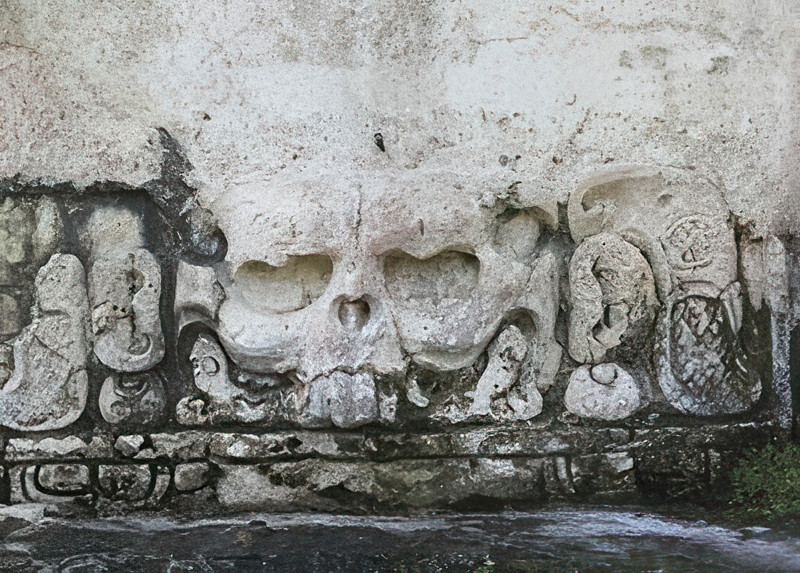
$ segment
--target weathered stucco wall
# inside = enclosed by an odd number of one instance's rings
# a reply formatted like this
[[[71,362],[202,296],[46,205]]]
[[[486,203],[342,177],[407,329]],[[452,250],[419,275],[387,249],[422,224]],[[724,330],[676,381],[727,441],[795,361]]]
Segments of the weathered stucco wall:
[[[734,213],[765,226],[790,224],[786,212],[796,179],[798,7],[793,2],[774,0],[704,2],[695,6],[677,2],[401,2],[205,2],[202,7],[184,2],[35,1],[7,1],[0,5],[1,175],[54,182],[71,181],[80,186],[107,179],[138,185],[155,176],[160,161],[153,128],[164,127],[185,147],[206,201],[211,201],[233,181],[287,172],[444,166],[510,181],[520,179],[542,186],[562,201],[581,178],[610,161],[691,168],[722,187]],[[370,139],[376,130],[383,134],[389,152],[380,154]],[[500,166],[501,154],[512,160]]]
[[[743,448],[789,432],[792,424],[789,353],[797,233],[800,226],[798,122],[800,7],[790,1],[645,2],[553,1],[202,2],[0,0],[0,230],[0,414],[4,452],[0,502],[89,500],[98,507],[204,507],[197,499],[226,508],[346,508],[459,505],[488,497],[527,503],[552,496],[701,491],[724,484],[725,472]]]

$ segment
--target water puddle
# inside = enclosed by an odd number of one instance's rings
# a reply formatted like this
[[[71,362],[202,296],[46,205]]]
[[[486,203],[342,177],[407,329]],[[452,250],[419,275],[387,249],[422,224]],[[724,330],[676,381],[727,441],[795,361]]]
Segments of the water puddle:
[[[541,511],[533,513],[471,514],[416,517],[370,517],[311,514],[251,514],[234,518],[183,522],[160,518],[71,520],[47,519],[3,534],[0,544],[0,571],[103,572],[107,571],[224,572],[273,571],[277,572],[376,571],[418,572],[449,571],[479,572],[606,571],[800,571],[800,534],[763,527],[727,528],[697,520],[671,518],[634,509],[596,508]]]

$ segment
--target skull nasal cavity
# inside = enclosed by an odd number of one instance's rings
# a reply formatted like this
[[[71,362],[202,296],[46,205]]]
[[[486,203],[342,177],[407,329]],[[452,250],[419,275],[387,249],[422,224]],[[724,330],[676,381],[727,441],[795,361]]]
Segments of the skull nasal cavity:
[[[338,314],[341,324],[346,328],[350,330],[360,330],[366,325],[369,320],[370,314],[370,306],[365,300],[361,299],[350,301],[342,301],[340,304]]]

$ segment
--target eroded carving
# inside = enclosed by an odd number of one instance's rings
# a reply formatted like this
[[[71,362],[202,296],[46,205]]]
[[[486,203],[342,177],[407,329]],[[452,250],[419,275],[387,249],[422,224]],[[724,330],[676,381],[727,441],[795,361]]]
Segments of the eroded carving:
[[[669,403],[686,414],[705,415],[738,413],[750,409],[760,397],[761,384],[758,374],[747,366],[748,358],[740,343],[743,307],[741,291],[737,278],[737,248],[726,205],[718,189],[683,174],[672,174],[669,180],[662,171],[633,167],[613,171],[589,180],[569,197],[570,231],[577,242],[606,233],[617,234],[641,250],[651,267],[661,305],[655,336],[655,361],[659,386]],[[570,332],[570,350],[575,346],[577,360],[588,361],[583,341],[588,321],[581,314],[576,317],[583,327]],[[581,292],[572,297],[582,309]]]
[[[468,414],[485,415],[490,414],[492,398],[508,391],[517,380],[519,376],[521,365],[527,353],[527,341],[519,329],[513,326],[509,326],[489,345],[488,352],[489,358],[488,363],[478,382],[476,389],[467,394],[473,401]],[[541,397],[536,391],[536,395],[538,399],[538,410],[541,411]]]
[[[649,265],[640,251],[618,235],[610,233],[601,233],[586,239],[576,250],[571,260],[569,273],[571,306],[569,326],[569,353],[576,361],[584,363],[599,363],[605,359],[607,352],[618,346],[625,340],[632,340],[634,344],[645,342],[651,331],[658,303],[653,276]]]
[[[87,357],[90,350],[86,329],[88,325],[88,303],[83,267],[78,259],[71,255],[55,254],[37,273],[35,281],[35,305],[33,321],[11,342],[0,346],[2,362],[6,376],[0,395],[0,425],[19,430],[51,430],[65,427],[76,420],[84,410],[88,394]]]
[[[98,401],[101,414],[105,421],[120,426],[146,426],[158,421],[164,413],[166,405],[166,395],[163,383],[155,372],[132,374],[115,374],[106,378],[102,385]]]
[[[122,208],[102,208],[94,212],[89,227],[94,261],[89,274],[89,294],[92,306],[92,327],[95,338],[94,347],[95,354],[106,365],[120,372],[139,372],[153,367],[163,358],[165,350],[160,314],[161,274],[160,267],[154,256],[142,246],[141,220],[136,214]]]
[[[622,367],[614,363],[603,363],[592,366],[584,365],[576,369],[570,376],[570,381],[564,396],[564,402],[567,409],[579,417],[611,421],[624,419],[635,413],[642,404],[641,392],[634,378]]]
[[[34,466],[19,466],[14,468],[12,478],[12,500],[21,503],[29,502],[46,503],[63,503],[72,502],[79,498],[87,501],[91,499],[91,487],[90,470],[86,465],[78,464],[53,463]]]
[[[214,276],[182,264],[181,271],[194,282],[205,280],[205,286],[186,290],[177,300],[176,313],[182,325],[192,313],[215,330],[222,347],[206,338],[192,353],[197,364],[213,361],[221,366],[212,376],[195,367],[195,380],[215,412],[228,411],[234,420],[254,422],[274,414],[278,403],[297,412],[289,417],[310,428],[328,424],[350,427],[392,418],[398,388],[391,380],[402,380],[410,363],[435,371],[452,371],[473,365],[508,317],[516,313],[535,326],[518,344],[525,347],[511,373],[500,383],[516,418],[529,419],[541,410],[539,390],[551,386],[561,349],[552,337],[558,305],[556,258],[542,251],[540,236],[547,222],[555,219],[519,188],[500,199],[474,191],[455,174],[433,174],[423,187],[396,177],[364,181],[343,178],[340,182],[298,181],[233,191],[216,211],[228,241],[227,260],[215,266]],[[404,392],[417,407],[427,408],[429,400],[411,381]],[[244,217],[240,197],[257,198],[259,217]],[[481,397],[478,406],[452,415],[458,418],[487,413]],[[224,290],[224,301],[212,295],[194,296],[193,292],[214,293],[216,283]],[[223,372],[227,358],[237,367],[236,377]]]
[[[569,198],[566,220],[546,192],[519,182],[474,181],[453,173],[341,173],[338,177],[278,175],[258,184],[234,185],[203,213],[203,233],[191,235],[197,245],[185,248],[187,225],[177,225],[140,196],[55,197],[23,194],[0,203],[0,229],[11,247],[0,258],[0,322],[1,354],[0,424],[14,430],[60,430],[85,413],[80,428],[100,429],[89,443],[74,435],[9,438],[7,483],[12,501],[77,501],[107,509],[154,506],[166,498],[244,500],[250,493],[231,477],[246,465],[280,495],[305,496],[304,488],[348,487],[355,479],[383,497],[407,477],[386,468],[427,472],[446,457],[455,456],[453,480],[475,480],[478,495],[498,471],[517,485],[517,462],[495,456],[525,456],[526,490],[556,496],[633,483],[633,459],[626,453],[586,453],[623,448],[644,425],[657,436],[660,416],[676,410],[690,415],[745,414],[731,423],[763,420],[772,403],[759,397],[770,386],[767,344],[770,312],[790,313],[784,248],[773,239],[750,236],[744,228],[739,249],[721,193],[687,172],[619,167],[585,182]],[[352,477],[325,482],[332,466]],[[330,427],[349,430],[373,424],[369,431],[324,432]],[[226,236],[213,231],[212,213]],[[84,408],[88,394],[98,402]]]
[[[742,412],[751,408],[759,399],[762,388],[760,380],[755,373],[748,371],[746,354],[742,347],[738,334],[741,323],[741,293],[738,283],[733,283],[717,298],[698,296],[692,296],[681,299],[673,306],[669,329],[664,346],[664,353],[657,358],[660,368],[662,389],[670,402],[681,410],[694,414],[705,415]]]
[[[205,334],[198,337],[194,344],[190,356],[195,386],[203,392],[203,398],[187,397],[178,404],[178,421],[184,424],[200,424],[208,422],[221,422],[234,420],[247,423],[259,421],[272,414],[277,415],[281,412],[282,396],[278,393],[269,391],[282,382],[262,376],[257,380],[243,376],[236,380],[230,378],[228,360],[224,352],[213,336]]]
[[[0,243],[3,247],[0,257],[0,338],[7,339],[19,334],[25,324],[29,322],[29,311],[33,301],[33,282],[38,270],[56,250],[63,237],[63,224],[56,204],[47,197],[34,198],[12,197],[5,197],[0,205]]]
[[[467,414],[483,416],[491,413],[492,400],[504,393],[512,413],[512,418],[526,420],[536,416],[542,411],[542,397],[530,372],[525,372],[526,376],[521,380],[522,369],[528,350],[528,342],[520,330],[514,326],[508,326],[488,347],[488,362],[474,391],[467,392],[467,396],[473,399]],[[511,389],[517,383],[517,388]]]

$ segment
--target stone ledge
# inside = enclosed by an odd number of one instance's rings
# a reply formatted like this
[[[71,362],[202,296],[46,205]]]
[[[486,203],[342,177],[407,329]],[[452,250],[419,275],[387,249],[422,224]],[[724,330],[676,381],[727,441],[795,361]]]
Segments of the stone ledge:
[[[12,438],[7,441],[5,462],[65,460],[158,460],[186,461],[208,459],[233,461],[318,458],[330,459],[386,461],[401,459],[481,457],[530,457],[554,455],[587,454],[628,449],[632,450],[671,447],[675,441],[688,448],[704,448],[742,441],[757,441],[758,437],[773,434],[773,424],[750,422],[686,427],[632,428],[610,428],[565,426],[558,428],[481,428],[448,432],[410,433],[395,433],[374,431],[352,432],[297,431],[254,433],[224,432],[194,430],[172,433],[136,434],[117,436],[95,436],[89,441],[73,436],[62,438]]]

